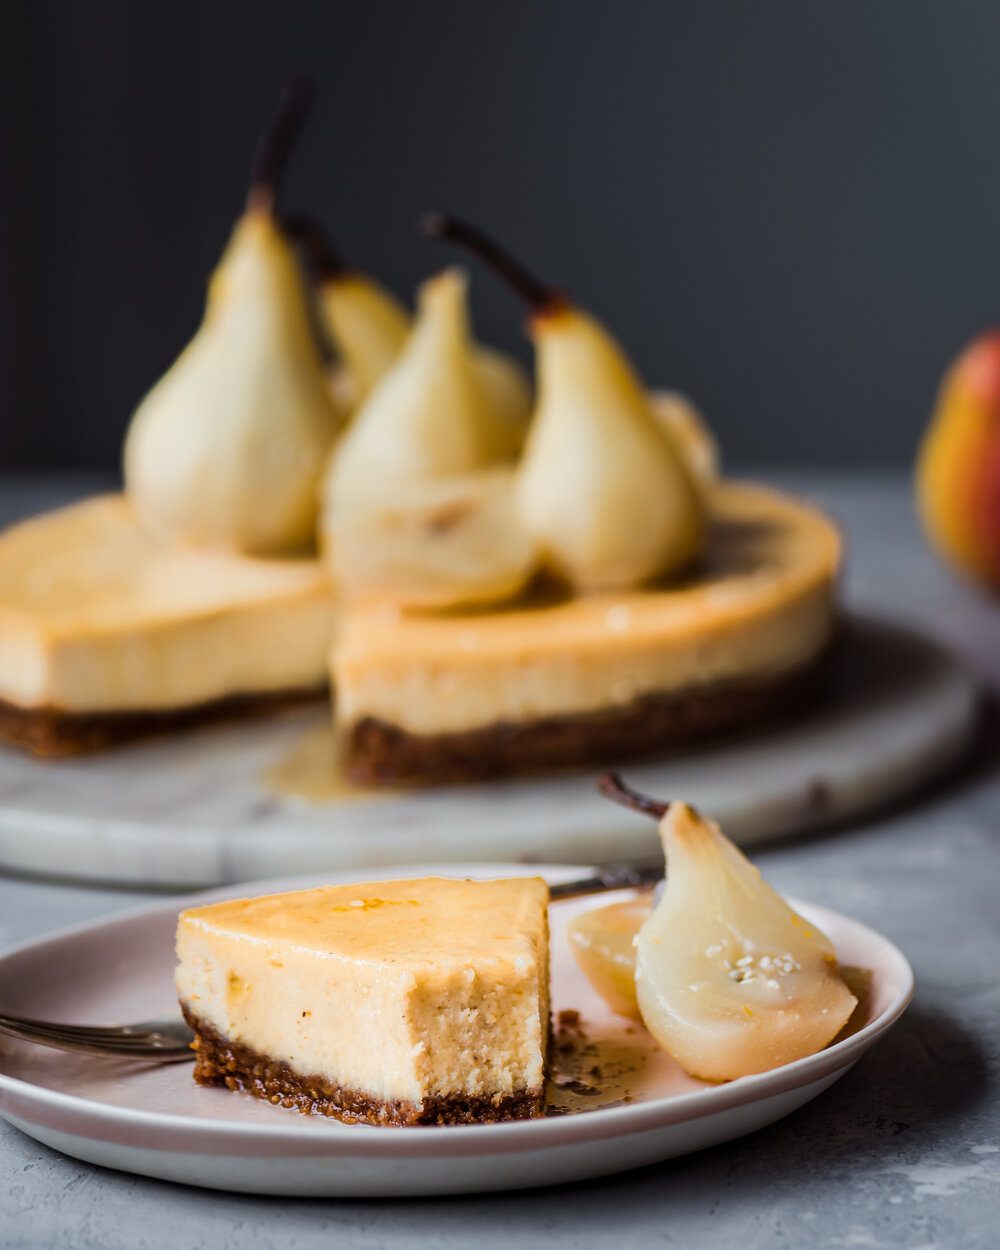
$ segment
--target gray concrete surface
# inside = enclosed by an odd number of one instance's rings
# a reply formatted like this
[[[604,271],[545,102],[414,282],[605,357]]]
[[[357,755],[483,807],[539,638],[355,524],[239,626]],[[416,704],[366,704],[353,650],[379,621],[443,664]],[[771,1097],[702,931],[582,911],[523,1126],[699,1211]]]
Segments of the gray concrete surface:
[[[321,1246],[389,1248],[598,1247],[678,1247],[684,1250],[837,1250],[848,1247],[917,1250],[993,1250],[1000,1237],[1000,734],[990,721],[978,759],[965,775],[917,803],[864,824],[759,852],[756,857],[778,888],[846,911],[884,931],[908,953],[917,973],[915,1003],[893,1033],[828,1093],[787,1120],[748,1138],[685,1159],[581,1186],[476,1198],[374,1203],[257,1199],[196,1191],[109,1172],[60,1157],[0,1122],[0,1246],[5,1250],[158,1250],[175,1246],[193,1250],[300,1250]],[[845,591],[851,604],[895,615],[949,640],[1000,689],[1000,607],[958,585],[930,560],[912,517],[908,484],[901,476],[791,474],[781,480],[816,497],[841,517],[852,544]],[[0,878],[0,948],[70,922],[128,907],[146,897]],[[0,521],[89,486],[80,480],[16,485],[0,478]]]

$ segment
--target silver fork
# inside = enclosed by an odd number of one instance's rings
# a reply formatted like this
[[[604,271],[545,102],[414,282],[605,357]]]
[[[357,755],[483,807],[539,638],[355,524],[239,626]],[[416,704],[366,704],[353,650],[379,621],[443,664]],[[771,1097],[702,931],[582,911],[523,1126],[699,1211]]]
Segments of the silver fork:
[[[0,1012],[0,1032],[21,1040],[69,1051],[116,1056],[143,1062],[161,1063],[191,1061],[194,1057],[190,1047],[194,1034],[180,1018],[165,1017],[135,1024],[116,1026],[89,1026],[37,1020]],[[631,864],[618,864],[594,869],[591,875],[551,886],[551,899],[556,902],[623,889],[641,889],[656,886],[663,878],[663,867],[641,867]]]
[[[130,1025],[112,1026],[92,1026],[69,1024],[25,1018],[2,1012],[0,1016],[0,1032],[21,1040],[69,1051],[116,1056],[142,1062],[168,1063],[194,1060],[190,1047],[194,1034],[180,1018],[162,1018]]]

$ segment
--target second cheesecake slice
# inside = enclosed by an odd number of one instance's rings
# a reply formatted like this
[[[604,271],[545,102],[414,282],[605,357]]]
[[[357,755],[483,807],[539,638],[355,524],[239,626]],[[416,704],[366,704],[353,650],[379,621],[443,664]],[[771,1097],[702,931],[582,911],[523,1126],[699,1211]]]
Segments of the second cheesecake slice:
[[[536,877],[484,882],[429,878],[339,886],[219,903],[185,911],[179,919],[177,987],[184,1014],[197,1035],[195,1080],[242,1090],[293,1109],[382,1125],[465,1123],[530,1117],[542,1109],[549,1022],[547,883]]]

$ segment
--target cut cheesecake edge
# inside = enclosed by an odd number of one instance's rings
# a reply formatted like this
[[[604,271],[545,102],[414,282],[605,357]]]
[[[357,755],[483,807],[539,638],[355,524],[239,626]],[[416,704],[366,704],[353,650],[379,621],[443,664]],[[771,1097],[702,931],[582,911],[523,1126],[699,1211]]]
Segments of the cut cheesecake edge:
[[[347,772],[354,782],[371,785],[459,782],[606,763],[671,751],[766,722],[809,704],[822,690],[839,624],[836,589],[842,542],[836,525],[817,509],[790,496],[750,483],[720,482],[711,489],[711,524],[702,566],[685,580],[615,592],[575,595],[544,581],[519,600],[490,609],[439,612],[393,611],[381,603],[347,603],[329,661],[336,697],[335,720]]]
[[[835,634],[819,654],[804,666],[754,682],[726,684],[642,697],[624,706],[591,713],[543,717],[531,722],[501,722],[463,732],[421,735],[373,718],[364,718],[349,727],[344,736],[345,771],[352,782],[365,787],[458,784],[576,768],[600,767],[681,750],[754,728],[765,728],[816,705],[830,688],[836,644]]]
[[[247,1093],[274,1105],[306,1114],[317,1114],[349,1123],[363,1123],[378,1126],[458,1125],[528,1119],[542,1115],[544,1108],[544,1086],[511,1094],[495,1094],[491,1096],[447,1095],[426,1096],[419,1101],[382,1098],[362,1090],[345,1087],[324,1074],[303,1075],[288,1064],[223,1035],[181,1003],[183,1017],[195,1035],[194,1047],[196,1055],[194,1078],[200,1085],[224,1087],[232,1091]]]
[[[183,1013],[195,1033],[197,1082],[241,1091],[294,1110],[376,1125],[459,1124],[529,1118],[542,1112],[549,1040],[548,886],[538,877],[466,882],[444,878],[359,883],[208,905],[181,913],[177,934],[177,990]]]
[[[85,755],[157,736],[228,722],[270,715],[328,697],[326,681],[309,686],[262,693],[234,694],[181,707],[112,711],[77,712],[49,706],[23,707],[0,699],[0,743],[21,749],[41,758],[64,758]]]

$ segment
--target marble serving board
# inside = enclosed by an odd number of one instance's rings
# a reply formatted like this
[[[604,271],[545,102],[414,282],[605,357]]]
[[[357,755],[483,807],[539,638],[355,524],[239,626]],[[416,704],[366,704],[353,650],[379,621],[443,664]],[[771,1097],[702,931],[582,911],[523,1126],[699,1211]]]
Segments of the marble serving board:
[[[279,717],[208,729],[72,761],[37,761],[12,751],[0,750],[0,868],[73,880],[167,887],[220,885],[253,878],[361,867],[381,874],[397,863],[504,860],[588,863],[657,859],[659,848],[655,823],[611,805],[594,792],[594,772],[435,790],[372,793],[353,790],[339,779],[327,707],[318,705]],[[944,648],[889,623],[855,618],[838,657],[834,691],[827,703],[800,719],[672,758],[631,764],[624,771],[632,784],[657,796],[682,798],[699,806],[745,845],[850,818],[904,796],[955,766],[972,737],[978,703],[977,683]]]

